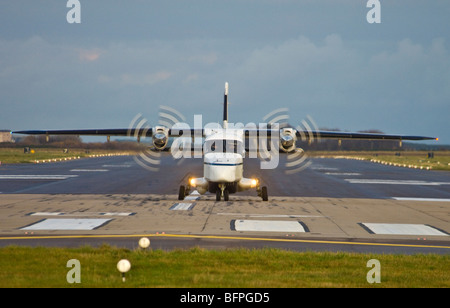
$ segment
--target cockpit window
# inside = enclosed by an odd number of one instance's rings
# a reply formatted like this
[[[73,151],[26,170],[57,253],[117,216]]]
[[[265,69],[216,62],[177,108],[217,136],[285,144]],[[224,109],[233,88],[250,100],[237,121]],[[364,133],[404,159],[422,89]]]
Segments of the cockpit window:
[[[209,140],[205,142],[204,147],[204,152],[207,153],[213,153],[211,152],[220,153],[242,153],[243,151],[243,144],[241,141],[232,139],[217,139],[213,140]]]

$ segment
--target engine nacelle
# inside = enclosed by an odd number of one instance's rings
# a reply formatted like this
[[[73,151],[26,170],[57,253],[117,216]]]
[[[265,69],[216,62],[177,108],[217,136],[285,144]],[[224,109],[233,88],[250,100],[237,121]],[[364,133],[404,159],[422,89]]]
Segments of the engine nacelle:
[[[295,150],[296,148],[296,140],[297,142],[296,130],[292,128],[284,128],[280,130],[280,149],[284,152],[291,152]]]
[[[156,126],[153,130],[152,139],[153,146],[158,150],[164,150],[166,147],[168,143],[169,139],[169,129],[165,127],[160,126]]]

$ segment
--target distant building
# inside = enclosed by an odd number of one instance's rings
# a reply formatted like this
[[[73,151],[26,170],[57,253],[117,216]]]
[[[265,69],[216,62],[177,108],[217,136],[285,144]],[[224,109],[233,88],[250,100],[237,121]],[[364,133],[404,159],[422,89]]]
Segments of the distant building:
[[[0,143],[5,142],[13,142],[12,135],[9,130],[0,130]]]

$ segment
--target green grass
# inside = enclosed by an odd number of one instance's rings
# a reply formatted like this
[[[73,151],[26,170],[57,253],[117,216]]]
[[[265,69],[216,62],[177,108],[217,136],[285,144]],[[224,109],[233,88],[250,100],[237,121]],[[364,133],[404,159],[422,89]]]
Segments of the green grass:
[[[433,151],[434,155],[434,158],[428,158],[428,152],[424,151],[408,151],[398,152],[392,151],[374,152],[360,151],[362,152],[352,151],[344,151],[342,152],[315,152],[309,153],[312,157],[317,156],[339,157],[346,158],[356,158],[371,161],[375,163],[389,164],[396,165],[400,167],[404,167],[420,169],[420,168],[424,169],[450,171],[450,151]],[[400,156],[394,155],[400,152]]]
[[[412,168],[416,168],[416,169],[421,167],[425,169],[449,171],[450,169],[450,155],[443,156],[445,155],[436,156],[433,158],[427,158],[427,155],[421,156],[414,156],[410,155],[404,156],[392,156],[383,155],[379,156],[370,158],[374,161],[379,161],[379,163],[388,163],[397,164],[398,166]]]
[[[157,287],[220,288],[224,287],[241,288],[341,287],[450,287],[450,255],[385,255],[348,253],[306,252],[302,253],[275,249],[254,249],[207,250],[198,248],[187,250],[162,251],[158,250],[130,250],[104,246],[98,248],[86,247],[70,249],[60,248],[26,247],[11,246],[0,249],[0,287]],[[381,270],[381,284],[369,284],[365,278],[370,269],[366,263],[371,259],[380,260]],[[66,279],[67,274],[72,268],[65,266],[70,259],[80,260],[81,283],[69,284]],[[126,281],[122,282],[121,276],[116,267],[118,261],[124,258],[129,259],[132,268],[126,275]]]
[[[79,158],[88,157],[91,155],[98,155],[123,152],[123,151],[94,150],[89,150],[89,154],[83,149],[70,149],[68,153],[63,153],[63,149],[51,148],[36,148],[30,147],[35,153],[24,153],[23,148],[18,149],[14,149],[8,148],[0,149],[0,162],[3,164],[32,163],[41,162],[51,160],[59,160]]]
[[[379,162],[397,164],[403,167],[415,166],[426,169],[427,167],[433,170],[441,170],[450,171],[450,151],[434,151],[434,158],[427,158],[428,151],[406,151],[400,152],[402,156],[396,156],[394,151],[372,152],[363,151],[321,152],[316,152],[312,151],[307,154],[313,157],[317,156],[342,157],[351,158],[360,158],[366,160],[371,160]],[[65,159],[76,157],[82,158],[91,155],[115,153],[122,152],[116,150],[112,151],[104,150],[90,150],[89,155],[82,149],[70,149],[68,153],[63,153],[63,149],[49,148],[32,148],[36,153],[24,153],[23,148],[17,149],[4,148],[0,150],[0,161],[2,164],[25,163],[31,163],[53,160]]]

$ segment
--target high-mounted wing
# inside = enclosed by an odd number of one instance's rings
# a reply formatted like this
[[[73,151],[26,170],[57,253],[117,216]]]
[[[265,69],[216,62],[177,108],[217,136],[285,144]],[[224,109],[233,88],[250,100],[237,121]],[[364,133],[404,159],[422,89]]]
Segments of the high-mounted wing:
[[[296,133],[297,137],[303,137],[307,139],[317,139],[321,138],[342,139],[356,139],[379,140],[438,140],[438,138],[432,137],[421,136],[399,135],[384,134],[368,133],[340,132],[326,131],[306,131],[297,131]]]
[[[66,135],[89,136],[134,136],[136,132],[140,135],[144,134],[144,129],[140,129],[140,132],[135,129],[82,129],[80,130],[36,130],[18,131],[14,131],[13,134],[41,135]],[[145,130],[145,134],[148,136],[152,136],[152,128]]]
[[[419,136],[368,133],[342,132],[334,131],[314,131],[296,130],[296,136],[308,139],[330,138],[331,139],[350,139],[395,140],[439,140],[435,137]],[[132,128],[130,129],[92,129],[70,130],[38,130],[16,131],[11,132],[14,134],[41,135],[61,135],[94,136],[131,136],[152,137],[154,128],[144,128],[136,129]],[[191,136],[198,135],[204,136],[204,129],[181,129],[168,129],[168,133],[170,137],[179,137],[188,132]],[[276,135],[278,131],[272,128],[263,129],[259,128],[254,129],[243,127],[246,136],[252,135],[252,131],[258,138],[263,132],[265,137],[266,136]]]
[[[295,151],[297,138],[302,140],[313,141],[323,138],[346,139],[390,140],[429,140],[438,140],[438,138],[421,136],[396,135],[384,134],[362,133],[339,132],[323,131],[309,129],[305,130],[300,128],[273,126],[273,123],[269,123],[262,126],[243,127],[243,132],[245,137],[249,138],[280,137],[280,149],[287,152]],[[136,137],[139,141],[141,137],[152,137],[155,148],[161,150],[165,149],[168,144],[169,137],[205,137],[206,130],[201,128],[190,128],[183,126],[169,128],[162,126],[156,126],[153,128],[140,126],[144,121],[140,121],[137,128],[119,129],[94,129],[72,130],[41,130],[17,131],[12,133],[19,134],[42,135],[64,135],[109,136],[120,136]],[[224,96],[223,128],[228,129],[228,84],[226,82]]]
[[[126,136],[133,137],[137,136],[142,137],[151,137],[158,132],[158,129],[165,129],[169,137],[179,137],[187,134],[203,136],[205,130],[201,129],[187,129],[179,128],[181,129],[172,128],[170,129],[163,127],[158,126],[154,128],[145,127],[137,129],[137,128],[108,129],[91,129],[69,130],[36,130],[14,131],[11,133],[15,134],[38,135],[64,135],[87,136]]]
[[[85,136],[107,136],[109,142],[110,136],[123,136],[136,138],[139,142],[142,137],[152,137],[152,142],[156,150],[165,150],[169,143],[169,137],[190,137],[194,136],[197,137],[203,137],[204,131],[203,129],[183,129],[169,128],[161,126],[156,126],[154,127],[127,128],[113,129],[91,129],[69,130],[35,130],[15,131],[11,133],[16,134],[39,135],[47,135],[47,141],[50,135],[62,135]]]
[[[272,124],[266,124],[262,127],[252,128],[246,127],[244,130],[245,137],[250,138],[256,138],[267,137],[269,138],[278,137],[280,142],[279,145],[281,151],[288,152],[295,151],[297,140],[311,142],[323,139],[354,139],[377,140],[398,140],[400,143],[405,140],[411,140],[415,141],[420,140],[437,140],[439,138],[423,136],[389,134],[344,132],[329,131],[311,130],[305,130],[298,127],[297,129],[290,127],[285,127],[281,128],[277,125]]]

